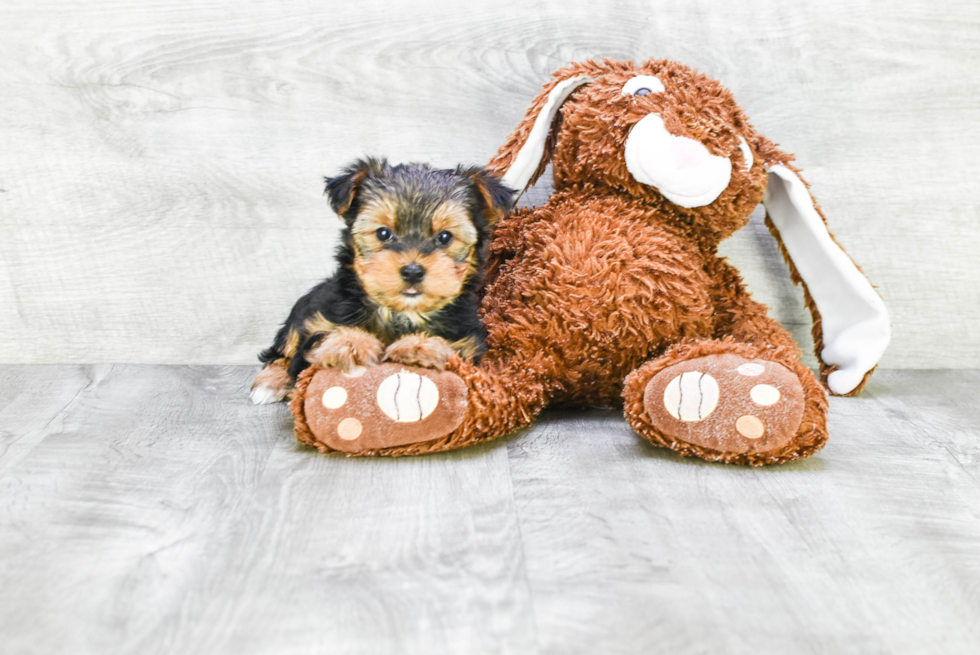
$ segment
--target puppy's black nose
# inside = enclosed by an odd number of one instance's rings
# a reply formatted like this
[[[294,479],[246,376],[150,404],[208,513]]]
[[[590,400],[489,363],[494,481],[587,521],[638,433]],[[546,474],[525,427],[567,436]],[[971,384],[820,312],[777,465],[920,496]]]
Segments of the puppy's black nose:
[[[404,266],[400,270],[400,275],[405,282],[411,284],[415,284],[422,281],[425,276],[426,271],[421,265],[415,262],[413,262]]]

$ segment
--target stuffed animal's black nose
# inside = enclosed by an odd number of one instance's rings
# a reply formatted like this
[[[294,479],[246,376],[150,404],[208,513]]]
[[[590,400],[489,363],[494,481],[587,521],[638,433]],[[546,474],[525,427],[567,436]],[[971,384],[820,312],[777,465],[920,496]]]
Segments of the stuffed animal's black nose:
[[[400,275],[405,282],[411,284],[415,284],[422,281],[425,276],[426,270],[419,264],[414,262],[403,266],[400,270]]]

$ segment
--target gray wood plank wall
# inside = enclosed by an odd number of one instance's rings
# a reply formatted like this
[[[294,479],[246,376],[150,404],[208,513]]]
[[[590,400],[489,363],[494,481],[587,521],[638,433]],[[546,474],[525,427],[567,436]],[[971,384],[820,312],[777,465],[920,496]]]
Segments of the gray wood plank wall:
[[[687,2],[548,0],[395,3],[382,1],[266,2],[131,0],[79,2],[4,0],[0,10],[0,361],[19,363],[137,362],[158,363],[251,363],[297,296],[329,271],[338,226],[321,197],[321,177],[365,152],[443,164],[486,161],[518,121],[552,70],[578,59],[669,57],[695,66],[728,84],[762,133],[796,153],[839,238],[880,289],[893,315],[895,338],[883,367],[980,367],[980,212],[977,201],[980,142],[980,5],[974,0],[831,0],[820,2],[694,0]],[[724,247],[757,293],[808,349],[808,319],[768,236],[757,220]]]

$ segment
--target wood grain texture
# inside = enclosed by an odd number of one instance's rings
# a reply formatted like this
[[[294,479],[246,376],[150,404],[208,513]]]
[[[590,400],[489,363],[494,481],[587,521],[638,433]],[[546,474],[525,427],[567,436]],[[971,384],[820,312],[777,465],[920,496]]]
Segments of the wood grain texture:
[[[976,396],[980,389],[978,371],[882,372],[862,399],[831,399],[830,443],[813,459],[779,467],[748,469],[680,459],[637,440],[615,412],[566,413],[541,424],[508,445],[542,653],[972,653],[980,641],[980,487],[977,476],[980,436]]]
[[[102,372],[105,367],[90,369],[79,367],[43,367],[21,366],[17,367],[4,367],[0,380],[0,476],[18,463],[45,437],[59,429],[63,415]]]
[[[971,81],[980,75],[980,5],[970,0],[788,3],[769,0],[668,2],[504,1],[389,3],[382,0],[256,3],[101,0],[86,3],[5,1],[0,11],[0,244],[0,361],[26,363],[142,362],[155,363],[249,363],[267,343],[297,296],[330,270],[338,225],[320,196],[321,177],[366,152],[441,164],[486,161],[523,115],[534,94],[555,68],[584,57],[672,58],[695,66],[729,85],[760,131],[796,154],[839,239],[879,288],[892,313],[896,336],[883,367],[980,367],[980,271],[974,261],[980,246],[980,206],[976,201],[980,113]],[[757,293],[808,349],[809,320],[768,235],[758,219],[724,246]]]
[[[552,412],[530,429],[505,441],[441,455],[391,460],[327,457],[295,445],[285,407],[252,407],[244,398],[254,367],[101,366],[0,367],[0,415],[5,443],[32,445],[6,449],[0,459],[0,637],[4,655],[154,653],[276,655],[313,652],[381,654],[774,653],[975,653],[980,632],[980,428],[980,371],[881,371],[862,399],[831,399],[831,441],[815,458],[784,466],[757,470],[681,459],[638,438],[615,411]]]
[[[296,445],[285,406],[253,407],[245,397],[254,368],[188,368],[115,365],[111,367],[38,369],[0,367],[0,379],[18,379],[19,386],[0,385],[3,419],[28,397],[41,406],[62,404],[58,415],[24,408],[4,426],[14,440],[44,434],[28,454],[0,472],[0,640],[5,655],[33,653],[344,653],[527,652],[534,640],[524,566],[505,449],[477,449],[448,456],[397,461],[358,461],[324,457]],[[78,389],[79,378],[92,380],[66,407],[56,373]]]

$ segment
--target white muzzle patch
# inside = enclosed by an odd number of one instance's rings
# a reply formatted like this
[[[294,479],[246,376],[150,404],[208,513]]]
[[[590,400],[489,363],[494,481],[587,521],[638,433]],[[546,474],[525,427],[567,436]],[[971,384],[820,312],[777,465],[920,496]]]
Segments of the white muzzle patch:
[[[625,161],[630,174],[640,183],[654,187],[666,198],[673,203],[684,208],[693,208],[708,205],[718,198],[731,182],[732,165],[729,158],[711,154],[703,144],[693,139],[675,136],[668,132],[661,117],[650,113],[634,126],[627,139],[625,150]]]

